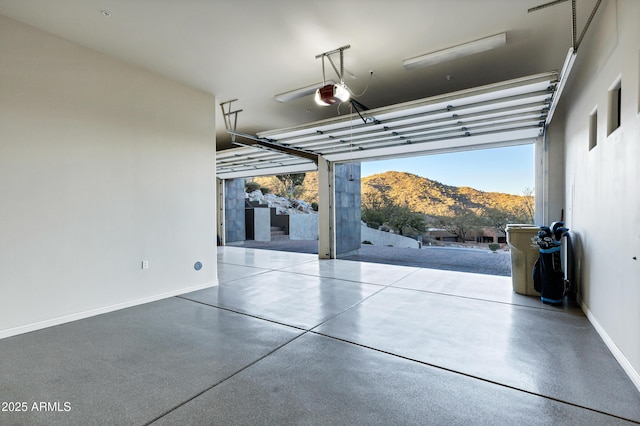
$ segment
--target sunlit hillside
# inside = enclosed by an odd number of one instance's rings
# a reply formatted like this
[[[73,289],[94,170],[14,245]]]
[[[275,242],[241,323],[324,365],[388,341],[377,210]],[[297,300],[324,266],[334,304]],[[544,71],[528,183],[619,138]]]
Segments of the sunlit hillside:
[[[413,211],[422,213],[432,216],[452,216],[463,209],[470,209],[476,211],[491,209],[497,209],[511,211],[518,209],[525,209],[529,205],[533,206],[533,200],[530,194],[517,195],[494,192],[484,192],[468,187],[458,187],[446,185],[427,178],[404,172],[389,171],[363,178],[361,183],[363,203],[373,199],[386,197],[390,201],[397,205],[407,206]]]
[[[361,183],[361,196],[363,205],[385,201],[396,205],[405,206],[415,212],[423,213],[430,216],[454,216],[462,210],[469,209],[477,213],[491,209],[512,212],[522,212],[533,211],[533,198],[528,188],[523,188],[523,195],[479,191],[469,186],[459,187],[451,186],[410,173],[393,171],[389,171],[362,178]],[[317,173],[306,173],[305,181],[296,191],[295,196],[309,203],[318,201],[317,190]],[[253,180],[273,193],[282,193],[284,190],[281,183],[274,176],[269,177],[257,177]]]

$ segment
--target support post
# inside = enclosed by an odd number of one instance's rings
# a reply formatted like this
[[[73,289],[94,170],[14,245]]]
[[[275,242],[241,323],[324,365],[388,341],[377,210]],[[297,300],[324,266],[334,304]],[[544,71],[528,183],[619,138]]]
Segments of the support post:
[[[546,137],[538,137],[534,145],[534,162],[535,160],[534,173],[535,178],[534,187],[534,224],[540,226],[545,224],[545,215],[544,210],[546,205],[545,201],[546,197],[546,186],[545,186],[547,178],[546,173],[546,163],[545,159],[546,153]]]
[[[318,232],[319,239],[318,242],[318,253],[320,259],[336,259],[335,233],[335,212],[334,199],[335,195],[334,176],[334,164],[321,156],[318,156]]]
[[[217,237],[219,241],[220,245],[225,245],[226,239],[225,234],[225,180],[223,179],[216,178],[216,225]]]

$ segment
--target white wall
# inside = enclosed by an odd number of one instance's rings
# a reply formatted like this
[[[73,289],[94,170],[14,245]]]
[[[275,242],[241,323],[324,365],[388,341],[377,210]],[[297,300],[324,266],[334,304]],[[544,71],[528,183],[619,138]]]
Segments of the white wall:
[[[565,179],[564,158],[564,129],[559,126],[550,126],[544,138],[540,138],[536,143],[536,186],[535,190],[536,210],[535,224],[541,226],[548,226],[552,223],[561,219],[565,208],[565,202],[564,183]],[[562,121],[563,111],[558,111],[554,116],[554,121]]]
[[[216,278],[214,187],[215,173],[215,98],[9,19],[0,16],[0,338],[19,333],[215,284]],[[193,266],[196,261],[203,262],[203,269],[197,273]],[[148,260],[150,269],[141,269],[142,260]]]
[[[253,208],[254,216],[254,241],[270,241],[271,237],[270,218],[271,218],[270,213],[271,213],[269,208]]]
[[[636,0],[610,0],[604,2],[580,49],[567,89],[560,103],[566,114],[551,125],[563,127],[565,141],[565,195],[567,223],[577,240],[580,286],[583,307],[607,344],[640,389],[640,247],[640,116],[639,86],[640,74],[640,3]],[[608,91],[620,77],[622,81],[622,106],[621,127],[607,136]],[[597,146],[589,151],[589,116],[597,108]]]
[[[417,240],[389,232],[380,231],[375,229],[370,228],[365,224],[361,224],[361,235],[362,241],[370,241],[373,245],[398,247],[403,248],[419,248],[419,244]]]
[[[291,240],[318,240],[318,215],[313,213],[311,214],[295,214],[289,215],[289,236]]]

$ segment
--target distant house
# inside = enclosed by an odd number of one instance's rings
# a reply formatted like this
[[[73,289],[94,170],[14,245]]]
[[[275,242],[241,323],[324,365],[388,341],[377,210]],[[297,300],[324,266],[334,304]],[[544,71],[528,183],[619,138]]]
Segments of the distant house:
[[[486,227],[477,232],[473,231],[469,232],[465,242],[488,243],[506,243],[506,236],[502,232],[490,227]],[[432,240],[443,242],[460,242],[458,237],[445,229],[439,228],[429,228],[427,232],[427,237]]]
[[[476,236],[476,242],[481,243],[502,243],[506,244],[506,236],[503,232],[499,231],[495,228],[490,227],[482,228],[480,235]]]

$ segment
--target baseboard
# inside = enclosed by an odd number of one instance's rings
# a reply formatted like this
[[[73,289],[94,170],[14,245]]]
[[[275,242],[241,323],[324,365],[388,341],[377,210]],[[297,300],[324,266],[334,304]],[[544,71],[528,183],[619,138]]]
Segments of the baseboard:
[[[72,314],[34,323],[16,327],[4,330],[0,330],[0,339],[39,330],[46,328],[103,314],[135,306],[160,300],[195,291],[200,290],[218,285],[217,281],[197,285],[172,291],[134,300]]]
[[[635,386],[640,392],[640,376],[639,372],[635,370],[631,363],[627,359],[597,320],[585,304],[584,301],[581,301],[581,308],[593,326],[620,365],[627,374]]]

